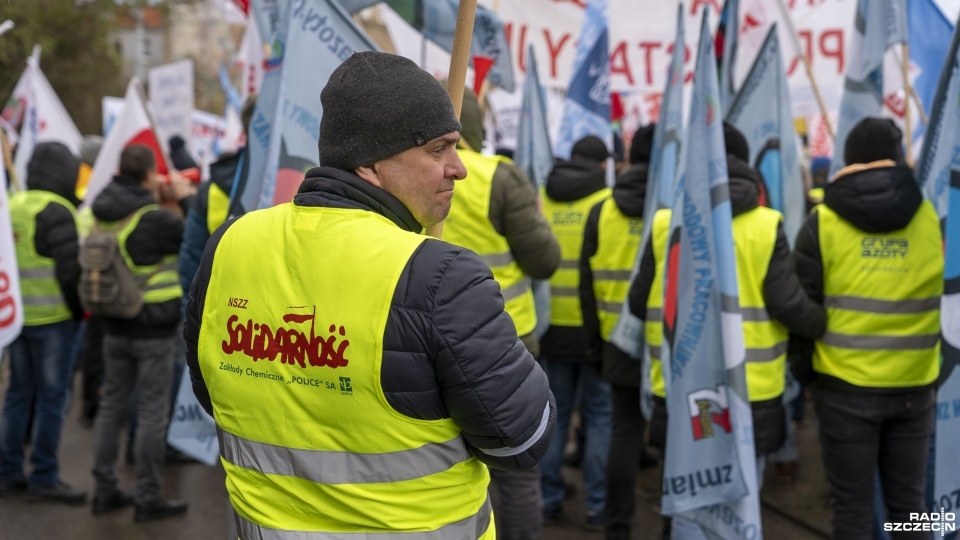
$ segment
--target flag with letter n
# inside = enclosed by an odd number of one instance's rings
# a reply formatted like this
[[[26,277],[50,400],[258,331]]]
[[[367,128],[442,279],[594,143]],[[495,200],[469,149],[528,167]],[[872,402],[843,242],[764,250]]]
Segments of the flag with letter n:
[[[678,195],[672,212],[665,268],[666,288],[663,311],[665,376],[667,387],[668,426],[662,504],[664,514],[675,517],[674,527],[699,527],[707,537],[734,540],[762,538],[751,411],[746,386],[745,357],[732,228],[732,217],[715,60],[705,9],[702,21],[685,147],[698,150],[685,153],[685,166],[678,183]]]

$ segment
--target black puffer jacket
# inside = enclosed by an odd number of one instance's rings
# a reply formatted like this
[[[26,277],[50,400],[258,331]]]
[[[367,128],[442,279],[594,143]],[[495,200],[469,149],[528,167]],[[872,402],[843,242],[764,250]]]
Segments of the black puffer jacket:
[[[890,161],[881,161],[865,165],[856,165],[842,170],[824,189],[824,204],[856,227],[868,233],[886,233],[902,229],[910,223],[923,201],[922,193],[909,168]],[[794,256],[797,273],[808,295],[821,305],[824,301],[824,272],[819,239],[819,217],[815,210],[806,220],[798,234]],[[791,344],[791,365],[798,379],[808,382],[817,377],[819,383],[840,389],[879,392],[901,392],[903,388],[888,389],[855,387],[839,379],[821,374],[814,375],[812,367],[813,341],[792,335]]]
[[[584,321],[584,329],[587,336],[590,351],[594,353],[601,352],[601,375],[612,384],[631,387],[639,387],[641,380],[641,366],[639,361],[632,359],[615,345],[601,339],[596,299],[593,286],[593,274],[589,261],[598,251],[598,229],[600,213],[603,202],[594,206],[591,210],[586,223],[580,263],[580,297]],[[625,215],[631,218],[643,218],[649,165],[645,163],[636,163],[621,173],[613,189],[613,199],[618,209]]]
[[[84,311],[79,300],[78,287],[81,270],[78,258],[79,249],[77,223],[72,213],[79,202],[74,192],[81,161],[62,143],[38,143],[28,164],[26,185],[28,190],[34,190],[51,192],[69,201],[74,207],[69,209],[58,203],[51,203],[36,215],[35,248],[38,255],[54,259],[55,275],[66,304],[75,319],[82,319]]]
[[[826,315],[823,307],[806,295],[792,266],[789,247],[781,223],[777,231],[776,242],[762,287],[762,293],[766,309],[772,319],[779,321],[792,333],[815,339],[822,335],[826,327]],[[782,445],[785,435],[785,415],[781,398],[777,397],[768,400],[751,402],[756,452],[761,455],[775,451]],[[760,175],[745,162],[728,154],[727,161],[732,212],[734,217],[758,207],[762,181]],[[630,309],[638,318],[645,319],[646,303],[655,273],[656,267],[652,249],[649,244],[643,254],[639,273],[628,294]]]
[[[559,202],[570,202],[579,200],[605,188],[605,172],[597,161],[576,157],[570,160],[558,160],[548,176],[545,188],[546,194],[549,198]],[[582,327],[563,327],[551,325],[540,340],[541,354],[544,359],[561,362],[583,362],[597,359],[597,355],[590,355],[588,339]]]
[[[183,231],[183,223],[180,217],[167,209],[161,208],[144,213],[134,231],[127,237],[126,248],[134,263],[141,266],[157,265],[165,256],[178,254]],[[172,336],[180,319],[180,298],[164,302],[145,304],[140,314],[130,320],[104,318],[105,333],[126,337],[147,338]],[[93,215],[98,221],[115,222],[123,219],[143,207],[157,203],[153,195],[134,178],[118,174],[97,197],[92,206]],[[191,199],[181,201],[182,206],[188,205]]]
[[[401,274],[386,322],[380,381],[389,406],[408,417],[433,420],[451,417],[461,429],[472,454],[491,467],[507,469],[528,469],[536,464],[548,448],[555,423],[555,404],[545,375],[517,337],[513,323],[503,308],[503,301],[489,268],[471,251],[439,241],[427,240],[417,249]],[[422,228],[399,200],[351,173],[323,166],[309,171],[294,200],[295,205],[361,209],[382,214],[402,229],[419,232]],[[211,398],[202,378],[197,355],[204,303],[215,251],[222,236],[235,220],[231,220],[215,232],[206,248],[198,273],[190,290],[184,331],[194,392],[205,410],[211,412]],[[500,458],[483,451],[530,444],[528,449],[513,456]]]

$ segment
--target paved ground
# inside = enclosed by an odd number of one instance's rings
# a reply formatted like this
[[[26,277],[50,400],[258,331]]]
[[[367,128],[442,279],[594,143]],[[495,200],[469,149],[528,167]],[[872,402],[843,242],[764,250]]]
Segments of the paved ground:
[[[229,535],[228,508],[222,468],[193,464],[171,466],[166,469],[164,491],[167,496],[183,498],[190,503],[186,516],[145,524],[134,524],[131,510],[94,518],[88,506],[71,507],[28,503],[24,497],[0,498],[0,540],[134,540],[224,540]],[[827,538],[830,518],[826,504],[828,491],[819,459],[819,449],[816,442],[816,424],[811,410],[807,421],[798,433],[802,461],[794,484],[781,484],[770,467],[767,471],[763,496],[763,527],[766,539],[807,540]],[[60,454],[63,480],[75,486],[92,489],[92,431],[81,427],[78,418],[78,407],[74,407],[65,425]],[[657,488],[659,473],[655,468],[643,470],[637,482],[637,510],[635,539],[654,540],[659,538],[661,518],[658,514]],[[544,529],[544,538],[548,540],[601,539],[603,534],[586,532],[581,527],[584,512],[580,497],[575,495],[565,502],[566,522],[561,526]],[[133,467],[120,464],[118,470],[122,487],[129,489],[133,486]],[[6,366],[0,368],[0,399],[6,388]],[[579,486],[579,470],[569,469],[566,477]]]

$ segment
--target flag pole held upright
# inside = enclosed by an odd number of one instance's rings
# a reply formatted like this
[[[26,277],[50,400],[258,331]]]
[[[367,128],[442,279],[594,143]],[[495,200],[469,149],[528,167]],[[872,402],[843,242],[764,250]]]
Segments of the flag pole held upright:
[[[455,115],[460,119],[466,76],[470,54],[477,0],[460,0],[457,17],[452,54],[448,77],[448,89],[453,105]],[[438,238],[442,238],[443,223],[441,222],[427,229],[427,235]]]

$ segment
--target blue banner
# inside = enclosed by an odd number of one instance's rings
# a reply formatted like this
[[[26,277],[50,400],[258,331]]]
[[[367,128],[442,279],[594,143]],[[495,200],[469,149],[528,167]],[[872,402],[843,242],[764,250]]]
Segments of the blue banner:
[[[610,97],[609,86],[610,72],[607,11],[607,0],[589,0],[585,12],[585,19],[581,31],[573,67],[573,74],[567,92],[555,154],[564,158],[569,158],[573,143],[586,136],[592,135],[606,141],[609,150],[612,143],[612,133],[610,125]]]
[[[785,69],[775,23],[770,29],[739,92],[727,112],[727,121],[739,129],[746,137],[750,148],[750,164],[761,173],[767,190],[769,206],[784,214],[783,226],[788,240],[792,245],[805,217],[805,201],[801,173],[798,163],[798,148]]]
[[[251,122],[248,140],[250,163],[248,176],[235,186],[231,213],[237,215],[254,209],[263,208],[290,201],[301,183],[305,172],[319,163],[317,148],[320,119],[323,113],[319,95],[333,71],[354,52],[372,50],[376,47],[337,2],[332,0],[294,0],[289,6],[284,25],[274,38],[271,57],[267,60],[264,79]]]
[[[909,53],[911,65],[919,69],[919,74],[913,81],[913,88],[926,114],[930,116],[940,74],[940,70],[944,63],[954,27],[932,0],[912,0],[907,3],[907,18],[909,30]],[[915,142],[923,136],[926,126],[921,122],[915,122],[913,134]]]
[[[960,463],[956,458],[956,451],[960,446],[960,369],[956,368],[960,360],[960,34],[955,29],[941,74],[929,124],[917,168],[917,177],[923,188],[925,196],[934,204],[940,217],[945,238],[945,270],[944,294],[941,304],[942,363],[937,398],[935,433],[935,477],[931,511],[960,512]]]
[[[666,291],[663,311],[665,340],[664,345],[664,374],[667,384],[668,425],[664,469],[662,506],[664,514],[694,522],[715,537],[732,540],[762,538],[751,410],[747,394],[742,320],[739,305],[730,199],[715,60],[705,9],[702,19],[686,145],[698,151],[685,153],[686,165],[678,184],[678,196],[672,212],[666,271]]]
[[[739,34],[739,0],[726,0],[722,10],[719,24],[722,37],[722,44],[719,85],[721,107],[724,112],[728,111],[736,92],[734,85],[735,64]]]
[[[554,163],[546,111],[546,100],[540,84],[536,59],[532,45],[528,49],[527,72],[522,94],[521,113],[515,158],[515,164],[525,172],[538,194],[545,183]],[[533,280],[532,286],[535,302],[537,317],[535,333],[539,339],[550,326],[550,301],[549,280]]]
[[[852,37],[839,113],[838,126],[834,143],[834,157],[831,163],[830,177],[844,166],[844,147],[847,136],[852,128],[864,118],[881,116],[883,100],[883,63],[884,53],[891,44],[906,42],[906,14],[904,0],[859,0],[856,12]]]
[[[649,240],[654,215],[657,210],[672,207],[674,199],[674,188],[681,146],[683,94],[684,47],[675,47],[672,53],[666,84],[661,100],[658,119],[654,132],[643,219],[644,229],[637,261],[634,266],[631,283],[639,269],[640,258]],[[611,342],[635,358],[642,358],[644,374],[649,373],[649,353],[643,345],[643,326],[641,321],[634,317],[625,303],[611,337]],[[652,407],[652,396],[649,377],[643,376],[641,393],[643,414],[649,418]],[[682,2],[677,8],[676,31],[674,43],[685,43],[684,15]]]

